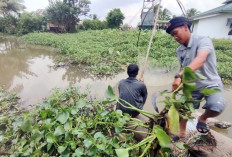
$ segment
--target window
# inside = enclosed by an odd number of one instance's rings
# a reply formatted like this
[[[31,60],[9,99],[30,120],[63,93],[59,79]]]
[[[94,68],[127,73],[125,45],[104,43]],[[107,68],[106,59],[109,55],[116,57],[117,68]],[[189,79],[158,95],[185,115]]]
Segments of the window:
[[[231,27],[230,28],[230,30],[228,34],[228,35],[232,35],[232,18],[228,18],[227,21],[227,26]]]

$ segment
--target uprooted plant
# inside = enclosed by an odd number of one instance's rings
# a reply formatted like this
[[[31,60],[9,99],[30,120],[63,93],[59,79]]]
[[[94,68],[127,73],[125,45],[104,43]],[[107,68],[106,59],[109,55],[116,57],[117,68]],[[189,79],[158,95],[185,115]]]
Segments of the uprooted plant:
[[[202,79],[206,79],[199,72],[195,72],[195,75],[189,67],[185,67],[183,74],[182,82],[176,90],[171,93],[171,96],[166,96],[164,101],[165,107],[160,114],[156,114],[141,110],[133,106],[122,99],[117,97],[113,92],[113,88],[109,86],[106,92],[106,97],[108,101],[102,103],[111,103],[115,101],[120,104],[124,107],[130,109],[138,111],[141,114],[149,118],[149,122],[144,123],[138,119],[132,118],[130,120],[134,127],[144,127],[148,129],[148,132],[138,132],[141,133],[147,134],[146,138],[137,144],[128,148],[115,149],[118,156],[129,157],[129,151],[136,148],[143,148],[140,156],[145,156],[156,155],[167,156],[171,154],[170,146],[171,142],[170,138],[166,132],[170,134],[178,135],[179,129],[179,124],[180,118],[187,119],[192,119],[191,115],[194,111],[193,103],[197,101],[192,99],[191,93],[196,89],[196,84],[195,82],[197,78]],[[212,89],[205,89],[201,90],[201,94],[207,95],[212,94],[219,91],[219,89],[210,90]],[[187,150],[189,147],[183,143],[180,142],[175,144],[176,147]],[[133,132],[137,132],[139,131],[129,129]],[[179,98],[177,98],[177,94],[180,94]],[[182,88],[182,94],[179,93]],[[126,105],[122,104],[123,101]],[[165,124],[167,120],[167,126]],[[184,151],[185,154],[188,151]]]

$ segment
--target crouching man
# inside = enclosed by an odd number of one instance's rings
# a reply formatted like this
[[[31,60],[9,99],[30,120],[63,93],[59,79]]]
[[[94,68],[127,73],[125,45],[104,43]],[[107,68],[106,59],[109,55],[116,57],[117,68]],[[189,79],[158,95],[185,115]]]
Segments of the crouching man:
[[[130,64],[127,69],[127,73],[129,77],[126,79],[121,80],[119,83],[118,90],[119,88],[119,97],[129,103],[135,107],[139,109],[143,109],[143,107],[146,101],[147,95],[147,90],[146,86],[143,82],[143,80],[138,81],[136,78],[137,75],[139,70],[138,65],[134,64]],[[133,118],[138,116],[139,114],[139,112],[124,107],[120,104],[118,102],[116,109],[118,109],[122,111],[123,113],[127,113],[133,117]],[[120,101],[123,105],[128,106],[125,102],[121,101]]]

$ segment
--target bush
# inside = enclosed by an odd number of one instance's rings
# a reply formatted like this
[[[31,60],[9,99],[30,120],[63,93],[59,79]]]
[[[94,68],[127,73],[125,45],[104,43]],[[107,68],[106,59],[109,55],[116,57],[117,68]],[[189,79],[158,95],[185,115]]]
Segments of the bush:
[[[25,34],[36,31],[40,31],[43,30],[43,26],[47,25],[46,24],[46,21],[44,17],[39,15],[35,13],[23,13],[21,18],[19,19],[18,24],[18,34]]]
[[[95,30],[102,30],[107,28],[107,24],[106,21],[95,20],[91,20],[85,19],[87,20],[83,20],[83,23],[81,28],[79,29],[90,30],[88,29]]]
[[[0,32],[5,33],[13,34],[17,33],[17,25],[18,19],[13,16],[9,15],[8,16],[2,17],[0,17]]]

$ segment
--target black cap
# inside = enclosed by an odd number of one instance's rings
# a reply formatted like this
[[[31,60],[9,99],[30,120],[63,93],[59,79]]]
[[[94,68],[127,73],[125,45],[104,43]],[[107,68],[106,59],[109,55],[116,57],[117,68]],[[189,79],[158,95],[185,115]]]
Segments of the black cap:
[[[174,28],[182,26],[186,24],[189,28],[190,28],[192,24],[187,18],[183,17],[176,17],[172,19],[171,19],[168,24],[168,27],[166,31],[169,35]]]

